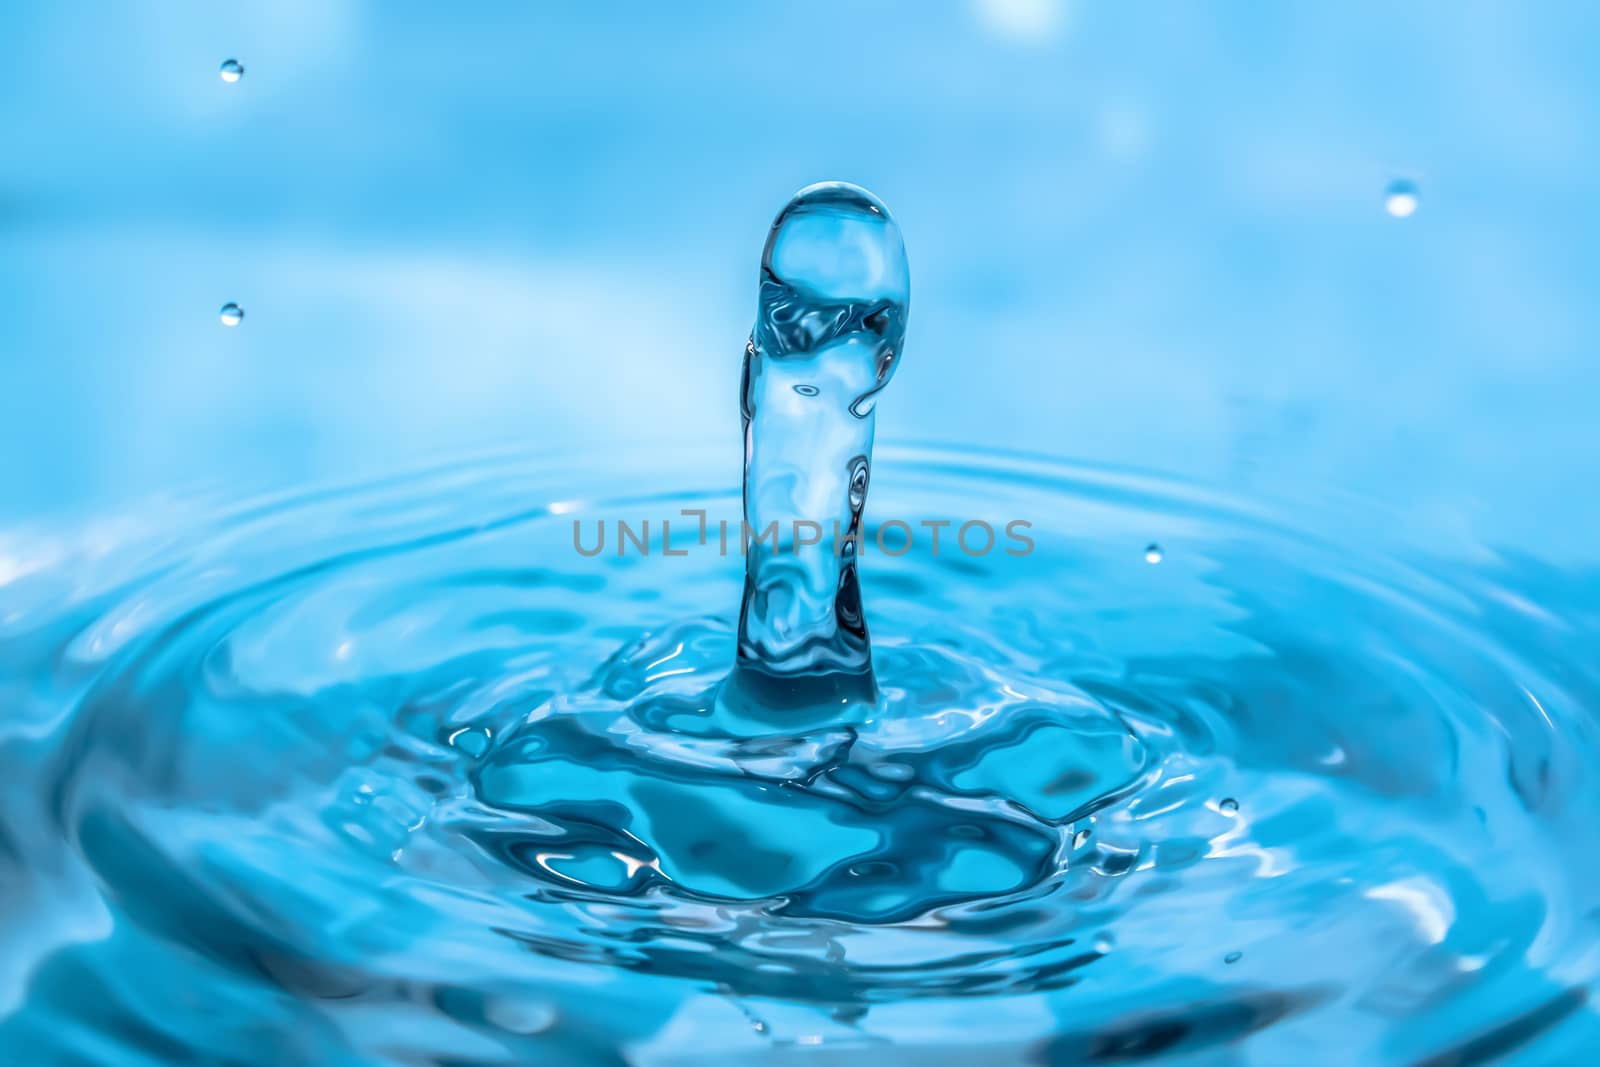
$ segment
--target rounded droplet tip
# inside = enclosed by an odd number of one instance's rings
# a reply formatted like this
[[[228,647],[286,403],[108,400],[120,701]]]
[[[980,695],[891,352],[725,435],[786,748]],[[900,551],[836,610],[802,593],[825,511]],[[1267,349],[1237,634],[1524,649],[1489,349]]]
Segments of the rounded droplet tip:
[[[1391,217],[1402,219],[1411,217],[1417,210],[1420,205],[1420,192],[1416,184],[1409,180],[1401,179],[1390,183],[1385,192],[1384,202],[1385,210]]]
[[[796,194],[774,220],[763,255],[763,271],[786,285],[833,302],[886,301],[903,304],[909,295],[909,271],[902,235],[885,205],[869,191],[846,182],[827,182],[810,185]]]
[[[222,324],[228,327],[236,327],[241,323],[244,317],[244,311],[238,304],[230,302],[222,306],[219,312],[219,317]]]
[[[219,76],[223,82],[231,84],[239,82],[244,74],[244,67],[237,59],[229,58],[220,65]]]

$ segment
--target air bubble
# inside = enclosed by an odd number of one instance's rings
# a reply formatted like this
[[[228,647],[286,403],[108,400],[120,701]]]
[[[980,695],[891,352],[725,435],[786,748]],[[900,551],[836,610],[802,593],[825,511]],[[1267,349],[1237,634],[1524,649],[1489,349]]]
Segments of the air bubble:
[[[221,307],[219,314],[220,320],[223,325],[229,327],[237,327],[242,321],[246,312],[237,304],[229,302]]]
[[[492,740],[492,735],[489,729],[482,727],[462,727],[451,732],[446,740],[449,745],[475,759],[481,757],[488,749]]]
[[[868,485],[870,462],[863,456],[857,456],[851,463],[848,485],[848,500],[852,514],[859,514],[863,508]]]
[[[237,59],[229,58],[222,63],[219,69],[219,75],[222,81],[231,84],[236,83],[244,76],[244,67]]]
[[[1147,563],[1153,565],[1161,563],[1164,557],[1163,550],[1159,544],[1153,542],[1146,546],[1144,553],[1144,558]]]
[[[1417,186],[1409,180],[1396,180],[1389,185],[1385,193],[1384,204],[1386,212],[1392,217],[1401,219],[1413,216],[1420,204],[1420,194]]]
[[[548,1004],[514,998],[491,997],[487,1000],[484,1007],[485,1020],[505,1032],[525,1036],[535,1035],[551,1029],[558,1020],[556,1010]]]

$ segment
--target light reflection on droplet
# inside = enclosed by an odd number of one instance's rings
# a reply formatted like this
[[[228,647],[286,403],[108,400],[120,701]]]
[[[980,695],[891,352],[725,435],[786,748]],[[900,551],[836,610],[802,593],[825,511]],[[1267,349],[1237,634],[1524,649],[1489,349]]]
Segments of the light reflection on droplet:
[[[1233,815],[1237,813],[1239,809],[1239,804],[1236,799],[1229,797],[1221,800],[1218,805],[1219,811],[1226,815]]]
[[[229,58],[222,63],[219,69],[219,75],[222,81],[230,84],[237,83],[242,77],[244,73],[244,67],[237,59]]]
[[[241,323],[244,317],[244,311],[238,304],[229,302],[221,307],[219,314],[220,320],[223,325],[229,327],[236,327]]]
[[[1417,186],[1409,180],[1398,180],[1391,183],[1386,190],[1384,202],[1386,212],[1392,217],[1401,219],[1410,217],[1416,212],[1420,204],[1420,195]]]
[[[1153,542],[1146,546],[1144,553],[1145,561],[1149,564],[1153,565],[1161,563],[1164,557],[1163,550],[1159,544]]]

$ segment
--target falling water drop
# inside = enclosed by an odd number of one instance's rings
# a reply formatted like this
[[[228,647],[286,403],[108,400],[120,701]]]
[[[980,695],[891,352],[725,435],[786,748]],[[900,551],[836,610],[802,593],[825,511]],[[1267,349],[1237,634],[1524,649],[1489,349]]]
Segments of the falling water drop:
[[[1092,835],[1091,829],[1084,829],[1077,832],[1073,839],[1073,846],[1075,849],[1084,847],[1087,843]]]
[[[1164,557],[1163,550],[1159,544],[1153,542],[1146,546],[1144,553],[1145,561],[1149,564],[1153,565],[1161,563]]]
[[[1385,209],[1390,216],[1401,219],[1409,217],[1415,213],[1420,204],[1420,196],[1418,188],[1412,181],[1402,179],[1392,182],[1387,188],[1384,201]]]
[[[244,67],[237,59],[229,58],[222,63],[219,69],[219,75],[222,81],[230,84],[237,83],[244,76]]]
[[[238,304],[229,302],[221,307],[219,314],[220,320],[223,325],[229,327],[236,327],[241,323],[245,315],[244,311]]]
[[[1237,813],[1239,809],[1239,804],[1236,799],[1229,797],[1221,800],[1218,805],[1218,808],[1221,813],[1231,816]]]

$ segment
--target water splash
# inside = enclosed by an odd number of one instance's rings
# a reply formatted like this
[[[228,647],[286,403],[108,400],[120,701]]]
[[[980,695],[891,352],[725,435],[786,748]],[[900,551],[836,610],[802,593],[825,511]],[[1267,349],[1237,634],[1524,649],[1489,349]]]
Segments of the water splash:
[[[933,1041],[955,1062],[1217,1061],[1288,1062],[1285,1052],[1337,1031],[1352,1061],[1390,1067],[1472,1058],[1489,1041],[1506,1063],[1584,1062],[1548,1052],[1592,1043],[1593,931],[1600,895],[1590,815],[1600,804],[1596,628],[1570,575],[1514,560],[1490,575],[1442,558],[1400,561],[1357,543],[1328,543],[1303,520],[1187,486],[1024,456],[884,449],[874,505],[896,514],[949,514],[956,506],[1032,516],[1041,530],[1071,530],[1002,567],[953,569],[923,553],[871,559],[878,705],[860,721],[730,737],[708,709],[735,650],[739,572],[715,552],[650,562],[573,554],[566,500],[597,516],[649,502],[739,515],[716,460],[661,470],[604,456],[483,461],[362,487],[163,512],[143,539],[111,553],[87,530],[83,552],[0,586],[0,677],[11,704],[0,730],[0,877],[8,887],[0,981],[17,1008],[0,1020],[0,1047],[23,1063],[72,1062],[92,1026],[110,1063],[146,1057],[153,1032],[170,1062],[617,1062],[778,1063],[812,1037],[889,1064],[924,1062]],[[1187,566],[1162,573],[1153,597],[1128,589],[1129,544],[1181,525]]]
[[[893,376],[902,352],[909,302],[909,271],[901,233],[884,205],[866,190],[840,181],[809,186],[789,201],[771,227],[762,257],[757,320],[745,349],[740,401],[745,440],[744,519],[748,545],[735,668],[728,691],[732,702],[772,707],[870,704],[877,698],[857,570],[863,513],[869,484],[877,397]]]
[[[849,186],[805,190],[773,226],[745,368],[746,487],[738,499],[690,465],[661,470],[604,456],[476,462],[363,487],[239,502],[219,514],[164,502],[146,538],[116,549],[98,529],[53,538],[0,585],[0,845],[0,1048],[22,1063],[134,1059],[192,1062],[780,1063],[813,1046],[886,1063],[923,1063],[936,1046],[953,1062],[1283,1062],[1333,1032],[1351,1063],[1573,1062],[1598,1036],[1589,1003],[1600,886],[1590,813],[1600,807],[1597,624],[1573,575],[1512,558],[1487,571],[1442,558],[1397,559],[1366,541],[1332,543],[1293,516],[1191,487],[1016,454],[890,452],[874,504],[895,514],[1006,513],[1070,534],[1006,563],[887,554],[869,573],[880,640],[869,647],[855,556],[830,544],[860,530],[873,463],[872,407],[900,355],[907,306],[903,249],[881,204]],[[688,503],[780,529],[746,564],[740,620],[727,619],[739,576],[718,553],[658,562],[572,552],[571,517]],[[1182,531],[1182,564],[1129,584],[1130,556],[1152,531]],[[775,713],[748,731],[726,711]],[[826,523],[815,545],[794,521]]]

